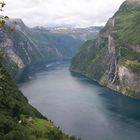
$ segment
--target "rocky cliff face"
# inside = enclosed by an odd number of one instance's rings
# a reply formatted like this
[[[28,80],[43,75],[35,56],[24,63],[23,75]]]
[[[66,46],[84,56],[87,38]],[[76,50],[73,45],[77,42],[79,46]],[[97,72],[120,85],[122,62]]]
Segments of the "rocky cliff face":
[[[66,59],[70,59],[74,54],[77,48],[81,46],[81,41],[73,38],[72,37],[67,35],[53,34],[46,31],[37,31],[29,28],[24,24],[22,20],[18,19],[9,19],[11,20],[7,20],[5,29],[1,28],[0,29],[0,54],[4,59],[3,58],[3,63],[8,70],[12,75],[13,76],[15,76],[18,70],[23,68],[27,66],[28,65],[44,61],[59,60]],[[13,32],[14,27],[16,30]]]
[[[140,98],[140,23],[139,25],[140,19],[140,0],[126,0],[121,6],[114,16],[108,21],[106,25],[101,31],[97,39],[86,42],[73,59],[72,61],[71,70],[77,72],[79,72],[99,82],[99,83],[124,94],[136,98]]]
[[[16,32],[14,32],[10,31],[10,27],[11,29],[13,25],[14,27],[14,24],[10,22],[8,22],[8,27],[7,25],[6,30],[2,28],[0,30],[0,50],[1,54],[4,59],[3,64],[7,67],[5,68],[10,68],[11,66],[11,69],[8,69],[10,73],[16,72],[17,69],[20,69],[33,62],[38,60],[42,57],[39,51],[37,50],[39,49],[34,43],[30,41],[28,37],[25,33],[26,32],[21,29],[25,27],[25,26],[22,21],[20,21],[18,20],[19,25],[18,26]]]

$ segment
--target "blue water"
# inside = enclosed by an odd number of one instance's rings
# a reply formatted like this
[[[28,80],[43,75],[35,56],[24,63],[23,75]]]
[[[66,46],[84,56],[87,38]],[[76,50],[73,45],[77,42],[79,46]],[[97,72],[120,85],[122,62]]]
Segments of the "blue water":
[[[30,103],[40,111],[45,116],[50,119],[66,133],[72,135],[83,138],[81,140],[140,140],[140,101],[134,100],[117,93],[107,88],[103,87],[92,81],[80,75],[70,73],[69,69],[69,65],[64,63],[59,63],[52,65],[38,65],[28,68],[19,86],[23,93],[28,98]]]

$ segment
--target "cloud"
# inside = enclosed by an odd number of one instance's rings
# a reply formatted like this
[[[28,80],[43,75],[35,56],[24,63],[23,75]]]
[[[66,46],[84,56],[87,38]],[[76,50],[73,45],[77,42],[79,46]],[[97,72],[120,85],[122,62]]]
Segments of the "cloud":
[[[108,19],[109,18],[117,11],[119,7],[124,0],[117,0],[113,1],[107,0],[23,0],[5,0],[6,4],[7,4],[4,10],[5,10],[4,14],[8,15],[9,17],[16,18],[22,18],[25,23],[29,26],[38,26],[36,25],[43,26],[53,26],[62,25],[77,26],[82,27],[96,25],[104,25]]]

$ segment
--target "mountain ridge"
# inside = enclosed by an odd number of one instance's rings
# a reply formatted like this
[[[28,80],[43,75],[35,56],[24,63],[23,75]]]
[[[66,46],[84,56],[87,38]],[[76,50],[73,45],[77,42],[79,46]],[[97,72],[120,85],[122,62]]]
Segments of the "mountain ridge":
[[[56,34],[69,35],[76,39],[78,39],[82,41],[86,41],[92,39],[90,38],[96,37],[99,32],[103,27],[101,26],[93,26],[81,28],[76,28],[68,27],[62,26],[64,27],[39,27],[37,26],[31,29],[40,30],[47,30],[48,32]]]

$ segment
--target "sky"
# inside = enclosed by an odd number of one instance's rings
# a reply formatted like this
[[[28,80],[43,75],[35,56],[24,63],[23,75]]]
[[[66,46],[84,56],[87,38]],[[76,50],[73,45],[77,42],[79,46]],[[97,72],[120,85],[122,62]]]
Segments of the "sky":
[[[113,16],[113,15],[124,1],[125,0],[5,0],[6,4],[3,14],[7,15],[11,18],[21,18],[25,23],[27,25],[31,27],[36,26],[62,26],[83,27],[94,26],[105,25],[105,24],[109,18]]]

